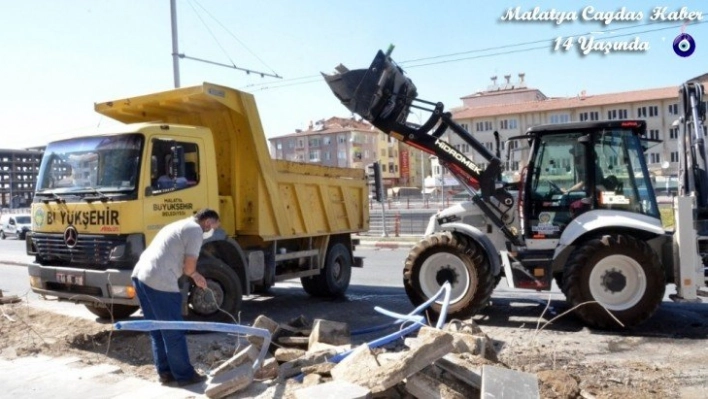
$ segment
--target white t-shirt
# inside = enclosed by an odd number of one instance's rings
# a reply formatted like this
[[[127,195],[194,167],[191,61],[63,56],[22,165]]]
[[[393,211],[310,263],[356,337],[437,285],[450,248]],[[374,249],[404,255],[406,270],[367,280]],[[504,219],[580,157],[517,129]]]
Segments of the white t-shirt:
[[[183,274],[185,256],[191,256],[198,257],[203,239],[203,230],[192,216],[169,224],[160,230],[151,243],[142,254],[132,273],[132,277],[136,277],[143,283],[156,290],[168,292],[179,292],[178,278]]]

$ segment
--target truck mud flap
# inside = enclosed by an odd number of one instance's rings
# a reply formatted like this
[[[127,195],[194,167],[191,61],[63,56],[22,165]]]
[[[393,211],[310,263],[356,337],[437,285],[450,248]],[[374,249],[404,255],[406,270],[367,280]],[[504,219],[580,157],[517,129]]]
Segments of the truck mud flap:
[[[358,267],[362,268],[364,265],[364,257],[355,256],[354,258],[353,256],[353,262],[352,267]]]

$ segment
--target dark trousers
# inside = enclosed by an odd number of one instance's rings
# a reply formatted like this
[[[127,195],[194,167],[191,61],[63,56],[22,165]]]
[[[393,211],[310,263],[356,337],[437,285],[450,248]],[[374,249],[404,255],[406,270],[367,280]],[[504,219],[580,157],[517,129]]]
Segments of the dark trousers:
[[[178,381],[186,381],[193,377],[195,371],[190,362],[186,338],[184,330],[154,330],[150,332],[154,362],[158,373],[162,375],[169,373]],[[134,277],[132,281],[137,293],[145,320],[174,321],[182,321],[181,307],[182,295],[178,292],[166,292],[153,289]]]

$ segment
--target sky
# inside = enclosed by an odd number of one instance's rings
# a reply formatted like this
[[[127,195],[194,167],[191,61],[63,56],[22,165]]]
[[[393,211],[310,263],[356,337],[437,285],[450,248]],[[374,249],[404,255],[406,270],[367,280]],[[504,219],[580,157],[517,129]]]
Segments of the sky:
[[[444,103],[447,109],[462,105],[460,98],[487,88],[496,74],[499,83],[509,74],[513,83],[524,72],[526,84],[550,96],[574,96],[584,91],[587,95],[679,85],[689,79],[708,72],[708,5],[704,0],[668,1],[499,1],[459,0],[433,1],[409,0],[264,0],[260,1],[222,0],[176,0],[178,52],[192,57],[283,77],[279,79],[189,59],[179,60],[181,87],[210,82],[253,93],[267,138],[306,129],[309,122],[336,116],[350,117],[349,111],[338,102],[320,76],[320,72],[331,73],[340,62],[351,69],[367,68],[377,51],[395,45],[392,57],[416,84],[420,99]],[[0,0],[0,119],[5,130],[0,134],[0,148],[23,148],[45,144],[60,135],[117,123],[92,111],[94,103],[174,89],[170,0],[26,0],[20,1]],[[674,39],[683,33],[692,36],[696,50],[687,58],[674,53]],[[591,40],[597,46],[634,44],[638,51],[584,51]],[[655,8],[666,10],[652,20]]]

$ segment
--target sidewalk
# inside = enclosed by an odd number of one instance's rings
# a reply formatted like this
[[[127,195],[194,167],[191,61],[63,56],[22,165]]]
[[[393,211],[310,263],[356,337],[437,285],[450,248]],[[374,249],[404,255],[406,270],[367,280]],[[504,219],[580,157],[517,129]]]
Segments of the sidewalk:
[[[353,235],[352,238],[360,240],[360,242],[357,246],[357,248],[364,248],[371,249],[369,248],[390,249],[409,249],[416,245],[423,235],[409,235],[396,237],[389,234],[389,237],[375,236]]]
[[[72,357],[53,358],[40,355],[29,357],[20,357],[10,360],[0,359],[0,387],[2,387],[1,397],[44,399],[107,398],[177,398],[207,398],[204,394],[206,384],[183,387],[175,387],[163,386],[156,381],[154,382],[127,376],[121,373],[118,367],[105,364],[89,365],[80,362],[78,358]]]

